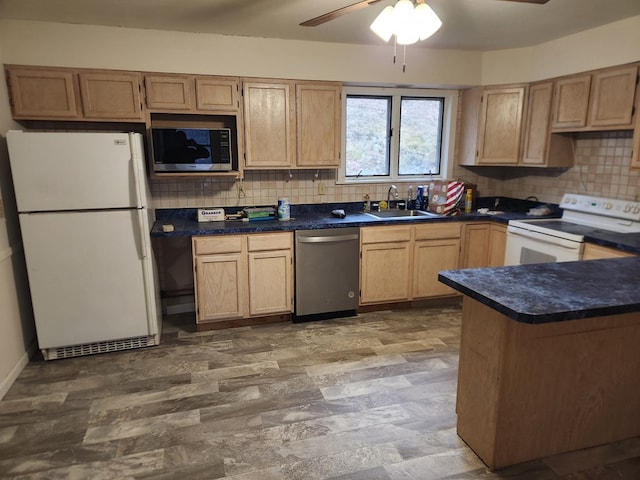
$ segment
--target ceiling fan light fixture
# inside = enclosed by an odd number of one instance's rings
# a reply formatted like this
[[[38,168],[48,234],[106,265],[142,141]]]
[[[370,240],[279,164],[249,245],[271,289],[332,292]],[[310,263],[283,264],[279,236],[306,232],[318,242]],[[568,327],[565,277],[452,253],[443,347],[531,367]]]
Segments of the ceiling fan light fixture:
[[[387,43],[389,41],[394,32],[393,15],[394,7],[390,6],[386,6],[382,11],[376,18],[372,24],[370,25],[370,29],[383,40]]]
[[[422,3],[417,5],[414,11],[414,17],[418,26],[419,32],[419,37],[420,41],[427,39],[440,29],[442,22],[435,12],[426,3]]]

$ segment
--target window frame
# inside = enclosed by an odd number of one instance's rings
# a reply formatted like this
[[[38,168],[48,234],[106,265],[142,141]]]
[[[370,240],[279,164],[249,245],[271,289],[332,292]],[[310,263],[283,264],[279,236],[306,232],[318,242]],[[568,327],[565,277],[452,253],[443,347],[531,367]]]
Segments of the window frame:
[[[409,183],[424,182],[434,179],[441,179],[450,178],[454,162],[455,139],[458,103],[458,90],[453,90],[417,88],[374,87],[352,86],[343,86],[342,93],[342,153],[338,173],[337,184],[348,185],[363,183]],[[390,141],[390,156],[389,175],[346,177],[346,118],[347,96],[374,97],[391,97],[391,123],[392,135]],[[434,98],[443,99],[444,103],[442,123],[440,174],[428,175],[399,175],[399,141],[401,100],[404,98]]]

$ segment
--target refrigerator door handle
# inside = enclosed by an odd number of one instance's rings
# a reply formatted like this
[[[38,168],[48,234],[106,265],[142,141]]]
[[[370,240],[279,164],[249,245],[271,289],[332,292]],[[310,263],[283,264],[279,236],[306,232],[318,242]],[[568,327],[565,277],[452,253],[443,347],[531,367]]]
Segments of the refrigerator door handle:
[[[141,208],[145,205],[142,204],[141,179],[141,171],[142,159],[136,155],[136,151],[137,145],[136,140],[133,135],[130,134],[131,160],[131,164],[133,172],[133,178],[135,183],[136,203],[137,208]]]
[[[140,235],[139,240],[140,240],[140,244],[141,260],[148,258],[147,243],[144,238],[149,234],[146,230],[146,223],[144,217],[146,213],[145,208],[136,210],[137,215],[138,231]]]

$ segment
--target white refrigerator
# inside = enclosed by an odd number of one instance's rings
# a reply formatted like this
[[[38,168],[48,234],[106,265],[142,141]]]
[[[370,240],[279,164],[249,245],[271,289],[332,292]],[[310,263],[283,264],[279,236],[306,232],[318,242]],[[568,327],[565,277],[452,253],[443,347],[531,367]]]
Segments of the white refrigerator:
[[[156,269],[150,241],[153,212],[147,205],[148,191],[144,167],[143,136],[135,133],[77,133],[8,131],[7,140],[39,347],[46,360],[157,345],[161,335],[161,312]]]

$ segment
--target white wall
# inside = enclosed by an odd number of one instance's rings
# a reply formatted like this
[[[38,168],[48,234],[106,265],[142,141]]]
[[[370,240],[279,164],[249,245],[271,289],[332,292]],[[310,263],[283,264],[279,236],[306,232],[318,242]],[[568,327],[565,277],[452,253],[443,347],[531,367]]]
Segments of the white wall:
[[[5,132],[17,126],[11,119],[4,72],[0,71],[0,193],[4,207],[0,219],[0,398],[3,397],[28,360],[30,347],[34,346],[35,334],[30,305],[19,232],[11,183]],[[3,63],[3,47],[0,41],[0,63]]]

